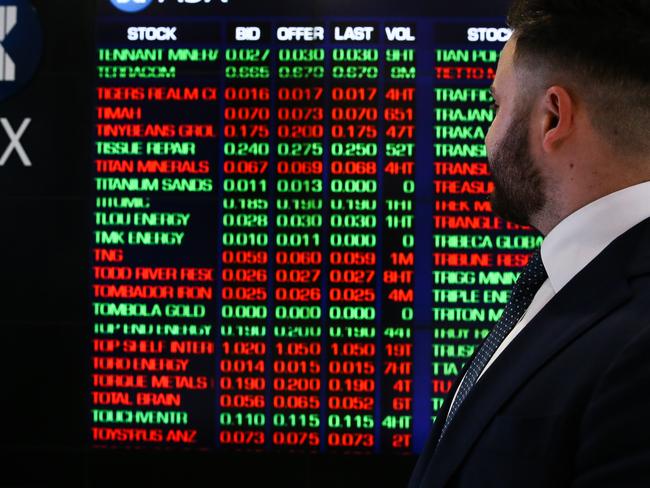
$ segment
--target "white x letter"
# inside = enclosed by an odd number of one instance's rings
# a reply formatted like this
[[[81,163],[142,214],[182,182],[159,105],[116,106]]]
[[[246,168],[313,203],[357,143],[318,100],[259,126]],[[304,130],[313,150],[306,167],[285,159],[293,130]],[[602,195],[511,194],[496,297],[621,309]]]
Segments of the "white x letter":
[[[32,164],[20,141],[20,139],[31,122],[31,118],[25,118],[18,130],[15,132],[6,118],[0,118],[0,123],[5,130],[10,140],[10,144],[9,144],[0,158],[0,166],[4,165],[8,159],[12,151],[15,150],[22,162],[24,166],[32,166]]]

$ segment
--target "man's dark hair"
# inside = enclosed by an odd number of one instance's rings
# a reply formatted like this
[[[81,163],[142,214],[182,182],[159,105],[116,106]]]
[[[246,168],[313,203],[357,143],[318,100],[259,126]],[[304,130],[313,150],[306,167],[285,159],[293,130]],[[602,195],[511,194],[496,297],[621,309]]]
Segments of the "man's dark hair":
[[[508,22],[516,38],[515,67],[521,66],[537,76],[539,83],[567,85],[572,92],[585,101],[593,124],[617,149],[628,152],[650,152],[650,0],[513,0],[508,16]]]

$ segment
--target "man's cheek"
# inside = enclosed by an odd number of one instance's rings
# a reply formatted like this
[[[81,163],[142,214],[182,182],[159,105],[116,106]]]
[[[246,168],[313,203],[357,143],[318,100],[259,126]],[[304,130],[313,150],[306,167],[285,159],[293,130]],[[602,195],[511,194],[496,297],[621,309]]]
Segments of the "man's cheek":
[[[485,140],[486,150],[487,156],[487,160],[490,167],[492,166],[494,151],[494,147],[492,143],[488,132],[488,135]]]
[[[499,147],[500,142],[506,134],[501,133],[503,132],[497,119],[495,119],[489,128],[485,138],[485,142],[487,153],[488,161],[491,162],[495,153],[496,148]]]
[[[488,158],[490,157],[489,156],[492,152],[493,145],[493,141],[495,130],[495,123],[493,122],[491,126],[489,128],[485,138],[485,143],[487,150]]]

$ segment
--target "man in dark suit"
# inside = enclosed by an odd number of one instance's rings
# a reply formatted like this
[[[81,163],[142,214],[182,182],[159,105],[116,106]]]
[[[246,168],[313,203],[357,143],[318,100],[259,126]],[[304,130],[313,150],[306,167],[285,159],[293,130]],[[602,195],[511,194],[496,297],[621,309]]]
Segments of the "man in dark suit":
[[[493,86],[496,115],[485,142],[496,188],[492,197],[494,210],[508,220],[535,227],[545,236],[541,249],[522,273],[500,320],[461,373],[438,415],[430,439],[413,473],[409,487],[514,487],[521,488],[544,487],[650,487],[650,0],[515,0],[508,17],[514,35],[503,49]]]

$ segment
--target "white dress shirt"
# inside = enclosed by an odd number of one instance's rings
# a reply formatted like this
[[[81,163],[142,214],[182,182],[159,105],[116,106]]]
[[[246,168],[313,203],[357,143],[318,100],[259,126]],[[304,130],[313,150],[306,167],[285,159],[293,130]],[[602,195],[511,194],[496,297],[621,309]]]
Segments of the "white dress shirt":
[[[479,379],[503,351],[549,301],[560,290],[591,261],[597,256],[616,238],[650,216],[650,182],[644,182],[607,195],[579,209],[560,222],[544,239],[541,246],[541,258],[548,275],[547,279],[539,289],[525,313],[500,345],[481,373]]]

